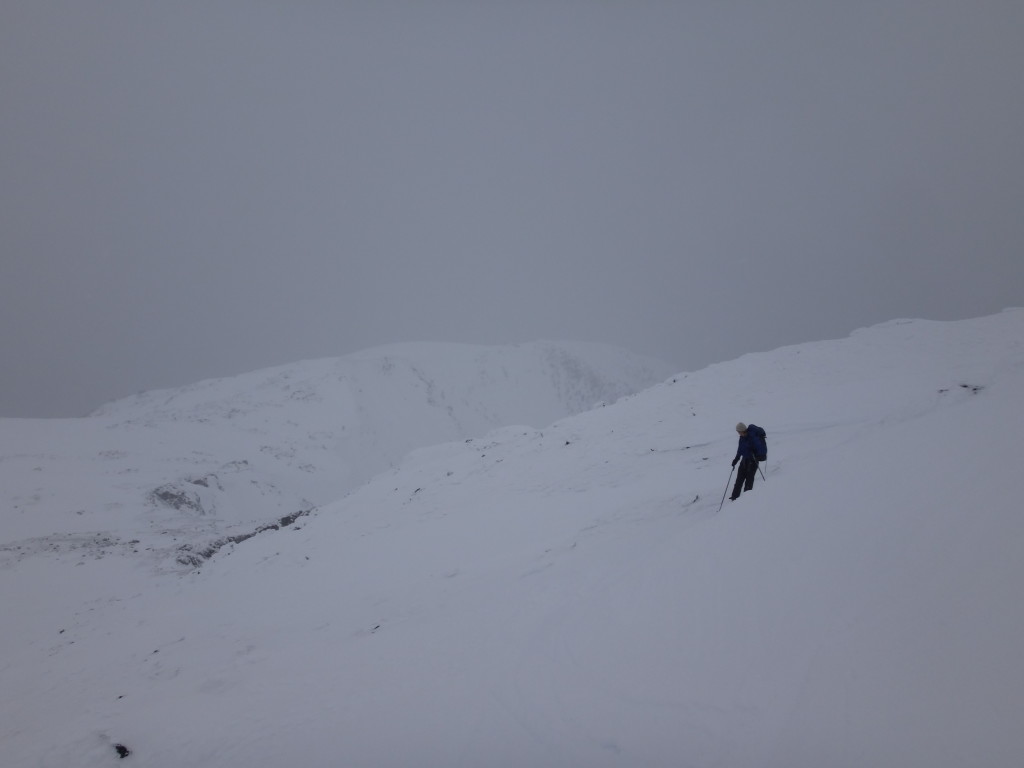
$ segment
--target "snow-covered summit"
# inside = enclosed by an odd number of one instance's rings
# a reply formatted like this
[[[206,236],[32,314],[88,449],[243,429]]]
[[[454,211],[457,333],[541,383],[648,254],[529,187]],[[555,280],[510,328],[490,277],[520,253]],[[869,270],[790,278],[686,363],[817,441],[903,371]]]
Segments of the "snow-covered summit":
[[[245,427],[258,429],[272,420],[286,426],[289,419],[330,417],[353,420],[368,412],[373,417],[412,405],[426,404],[449,420],[472,422],[472,431],[502,425],[507,414],[516,414],[521,421],[542,425],[568,414],[581,412],[601,400],[615,400],[660,380],[673,371],[664,362],[637,355],[620,348],[595,343],[545,341],[505,346],[491,346],[445,343],[409,343],[380,346],[341,357],[305,361],[227,378],[211,379],[180,388],[147,392],[110,403],[92,415],[129,422],[207,421],[237,421]]]

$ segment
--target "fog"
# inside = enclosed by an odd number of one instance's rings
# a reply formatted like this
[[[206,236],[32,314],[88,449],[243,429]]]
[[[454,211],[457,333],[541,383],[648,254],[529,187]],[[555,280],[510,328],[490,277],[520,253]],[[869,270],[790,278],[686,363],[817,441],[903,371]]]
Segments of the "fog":
[[[0,416],[76,416],[126,394],[405,340],[501,344],[543,339],[595,341],[619,345],[690,370],[751,351],[827,337],[900,316],[958,320],[1024,304],[1024,3],[936,0],[845,3],[791,2],[268,2],[160,3],[4,0],[0,19]]]

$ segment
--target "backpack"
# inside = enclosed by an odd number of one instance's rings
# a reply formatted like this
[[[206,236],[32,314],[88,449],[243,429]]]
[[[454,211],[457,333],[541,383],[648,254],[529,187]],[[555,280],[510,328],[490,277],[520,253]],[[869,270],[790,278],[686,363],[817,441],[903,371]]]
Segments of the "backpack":
[[[747,429],[753,452],[755,459],[760,462],[766,461],[767,455],[766,433],[764,429],[754,424],[749,424]]]

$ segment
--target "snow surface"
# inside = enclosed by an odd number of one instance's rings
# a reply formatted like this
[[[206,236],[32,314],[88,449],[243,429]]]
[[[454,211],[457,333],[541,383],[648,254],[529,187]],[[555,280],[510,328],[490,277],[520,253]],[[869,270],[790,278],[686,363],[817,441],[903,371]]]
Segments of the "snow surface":
[[[539,426],[648,387],[673,373],[666,364],[598,344],[540,342],[502,347],[447,344],[390,345],[335,359],[309,361],[230,378],[206,381],[180,389],[149,392],[104,406],[88,419],[52,420],[0,420],[0,500],[7,502],[0,539],[0,564],[6,557],[31,555],[42,549],[78,557],[106,551],[150,551],[162,560],[186,559],[232,536],[241,536],[339,498],[400,461],[410,450],[430,444],[474,437],[511,422]]]
[[[543,426],[505,426],[484,437],[429,446],[285,528],[226,546],[197,568],[154,569],[154,554],[122,547],[16,555],[8,548],[1,572],[0,747],[4,766],[119,766],[115,743],[132,750],[125,763],[160,768],[281,766],[958,766],[1015,766],[1024,763],[1024,606],[1024,520],[1014,480],[1022,426],[1024,309],[952,323],[898,320],[833,341],[783,348],[675,377],[621,401]],[[767,428],[767,479],[720,511],[741,419]],[[100,495],[112,476],[72,465],[66,483]],[[186,434],[161,421],[151,436],[172,446]],[[40,438],[22,472],[53,448]],[[51,446],[65,439],[57,422]]]

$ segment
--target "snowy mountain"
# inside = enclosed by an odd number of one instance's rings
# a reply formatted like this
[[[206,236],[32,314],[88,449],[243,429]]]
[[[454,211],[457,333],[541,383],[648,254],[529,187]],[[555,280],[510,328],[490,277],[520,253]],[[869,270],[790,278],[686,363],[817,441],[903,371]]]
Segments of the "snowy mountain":
[[[1024,760],[1024,669],[1019,660],[1024,641],[1024,521],[1011,476],[1022,426],[1019,404],[1024,390],[1024,309],[956,323],[896,321],[837,340],[784,348],[677,376],[619,402],[540,426],[503,427],[484,437],[423,447],[342,497],[275,531],[225,546],[196,569],[155,573],[146,557],[123,548],[64,555],[7,556],[1,575],[0,749],[8,766],[109,766],[124,758],[151,768],[279,766],[850,766],[1011,766]],[[739,420],[757,422],[769,432],[766,476],[735,502],[724,501]]]
[[[44,549],[77,557],[80,550],[150,550],[160,558],[190,564],[221,543],[288,520],[338,498],[423,445],[475,437],[510,423],[539,426],[640,390],[672,374],[667,365],[612,347],[594,344],[541,342],[503,347],[442,344],[391,345],[335,359],[314,360],[176,389],[150,392],[107,405],[85,420],[0,420],[0,499],[7,501],[0,559]]]

